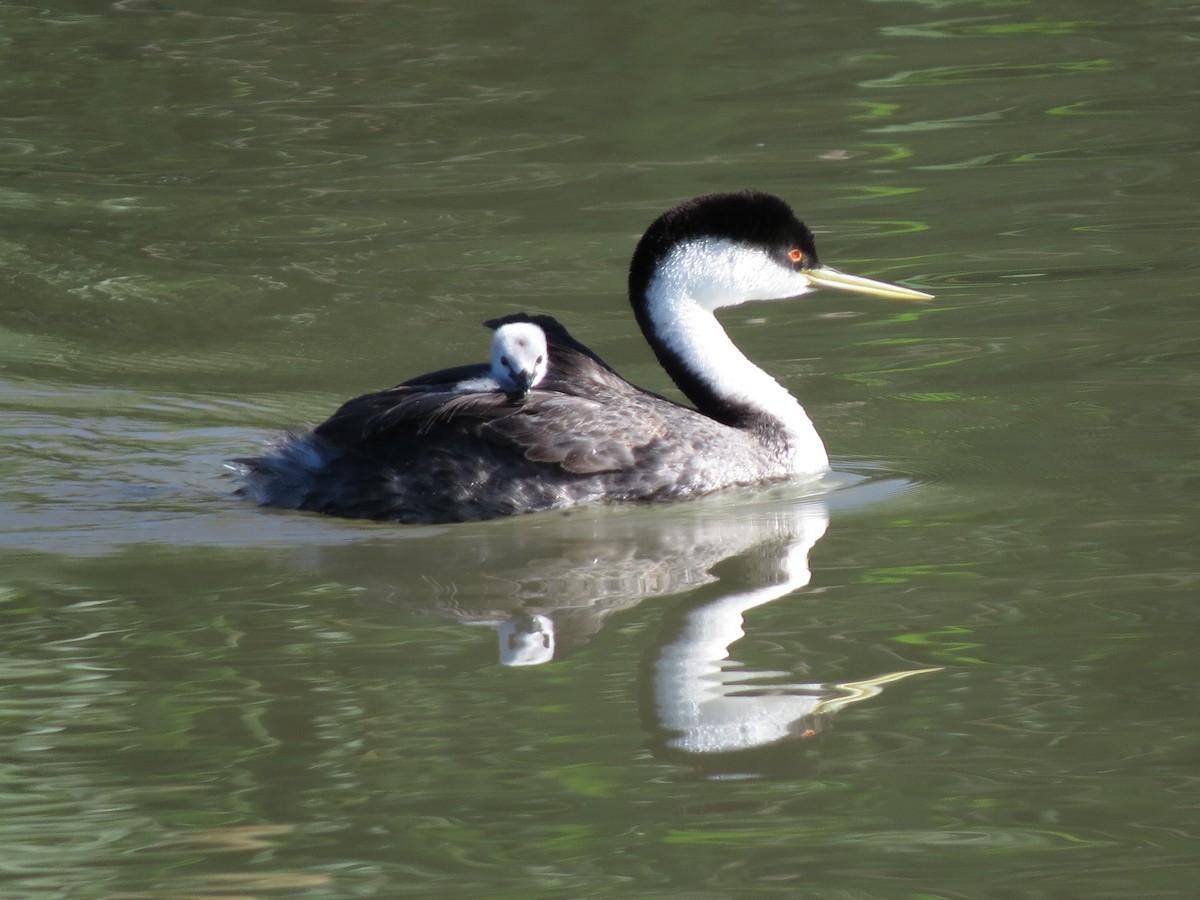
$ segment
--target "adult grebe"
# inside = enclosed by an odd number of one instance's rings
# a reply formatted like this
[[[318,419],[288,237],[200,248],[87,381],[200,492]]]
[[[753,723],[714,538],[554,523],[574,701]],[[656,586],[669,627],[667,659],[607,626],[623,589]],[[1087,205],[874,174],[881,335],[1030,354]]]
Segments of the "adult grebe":
[[[486,374],[482,366],[466,366],[418,377],[395,388],[350,400],[312,432],[287,434],[263,457],[240,460],[244,495],[264,505],[318,511],[340,516],[420,523],[475,520],[601,501],[661,500],[693,496],[728,487],[825,473],[829,463],[823,443],[799,402],[737,349],[713,315],[716,309],[751,301],[795,298],[820,286],[899,299],[929,299],[931,295],[838,272],[820,264],[811,232],[781,199],[757,191],[700,196],[667,212],[652,223],[635,248],[629,275],[629,295],[640,327],[669,376],[696,407],[691,409],[626,382],[551,317],[519,314],[486,323],[495,328],[522,321],[540,326],[549,346],[549,368],[542,382],[520,403],[495,390],[463,393],[447,387]]]

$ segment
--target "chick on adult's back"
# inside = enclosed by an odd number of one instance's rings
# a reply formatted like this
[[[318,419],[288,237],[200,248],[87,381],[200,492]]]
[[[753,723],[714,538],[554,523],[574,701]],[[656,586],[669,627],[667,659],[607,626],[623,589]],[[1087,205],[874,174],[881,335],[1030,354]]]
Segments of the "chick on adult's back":
[[[660,215],[639,241],[631,263],[628,291],[639,325],[662,365],[695,407],[681,405],[626,382],[551,317],[517,314],[487,324],[500,329],[520,322],[540,327],[548,345],[549,365],[544,377],[521,398],[502,390],[457,390],[465,381],[488,377],[488,366],[467,366],[422,376],[391,389],[350,400],[311,432],[287,434],[261,457],[239,461],[245,495],[265,505],[400,522],[440,522],[482,519],[599,501],[649,501],[688,497],[732,486],[823,474],[829,466],[824,446],[803,409],[786,390],[739,352],[713,315],[717,309],[750,301],[794,298],[821,286],[900,299],[929,299],[927,294],[837,272],[819,263],[811,232],[781,199],[757,191],[699,197]]]

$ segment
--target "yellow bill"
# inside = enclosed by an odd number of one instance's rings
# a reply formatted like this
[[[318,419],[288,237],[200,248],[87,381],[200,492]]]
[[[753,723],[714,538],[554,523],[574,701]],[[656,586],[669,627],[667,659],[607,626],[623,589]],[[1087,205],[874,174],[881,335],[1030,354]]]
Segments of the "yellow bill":
[[[932,300],[934,295],[884,282],[847,274],[826,266],[821,266],[803,272],[813,286],[900,300]]]

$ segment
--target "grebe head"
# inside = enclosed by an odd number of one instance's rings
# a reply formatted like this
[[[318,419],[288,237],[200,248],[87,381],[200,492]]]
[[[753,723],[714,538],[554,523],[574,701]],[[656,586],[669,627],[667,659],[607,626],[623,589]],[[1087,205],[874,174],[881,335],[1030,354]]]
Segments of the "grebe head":
[[[793,298],[823,287],[895,299],[930,300],[930,294],[843,273],[820,263],[811,230],[795,216],[788,204],[775,196],[755,191],[700,196],[663,214],[648,229],[636,248],[630,271],[630,292],[635,308],[643,301],[673,304],[687,301],[709,311],[749,301]]]
[[[541,327],[530,322],[515,322],[502,325],[494,332],[491,356],[491,375],[503,391],[515,399],[521,399],[528,395],[532,388],[544,379],[548,370],[548,354],[546,337]]]
[[[746,427],[768,421],[781,428],[792,471],[818,471],[828,466],[824,447],[805,411],[786,389],[748,359],[729,338],[714,314],[718,309],[750,301],[789,299],[826,287],[901,299],[924,300],[931,296],[917,291],[840,273],[820,263],[811,230],[801,222],[783,200],[759,191],[700,196],[669,210],[652,223],[638,244],[630,266],[629,295],[640,326],[659,360],[677,386],[705,414],[725,424]]]

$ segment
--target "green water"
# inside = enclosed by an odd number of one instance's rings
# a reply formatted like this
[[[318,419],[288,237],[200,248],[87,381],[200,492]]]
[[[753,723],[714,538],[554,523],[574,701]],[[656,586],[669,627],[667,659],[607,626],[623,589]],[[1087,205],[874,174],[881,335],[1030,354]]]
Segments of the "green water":
[[[0,897],[733,896],[744,893],[843,898],[1193,897],[1198,877],[1196,728],[1200,345],[1196,298],[1197,8],[1163,3],[874,2],[603,6],[578,2],[428,5],[369,2],[125,3],[0,6],[0,420],[6,447],[0,473]],[[622,298],[628,254],[645,224],[682,197],[748,185],[784,195],[814,228],[826,263],[936,293],[920,307],[835,294],[731,310],[724,320],[737,342],[806,404],[842,474],[826,494],[779,488],[651,509],[592,510],[454,527],[405,528],[254,509],[236,500],[221,464],[287,426],[323,419],[342,399],[487,353],[482,319],[520,309],[552,313],[633,381],[670,393]],[[508,629],[538,615],[554,645],[525,645],[527,666],[503,665]]]

